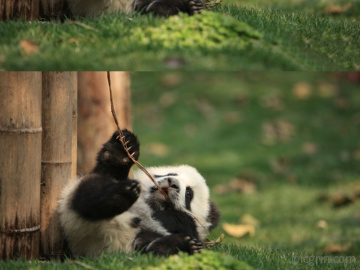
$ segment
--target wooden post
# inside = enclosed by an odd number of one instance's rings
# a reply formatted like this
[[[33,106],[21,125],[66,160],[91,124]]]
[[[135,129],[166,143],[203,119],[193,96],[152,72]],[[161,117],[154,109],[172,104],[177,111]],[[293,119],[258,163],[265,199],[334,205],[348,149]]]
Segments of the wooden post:
[[[0,259],[6,259],[22,257],[26,259],[37,258],[39,254],[40,220],[40,188],[41,166],[41,141],[42,137],[41,118],[41,72],[0,72],[0,106],[1,110],[0,117],[0,229]]]
[[[31,20],[38,19],[39,15],[39,0],[1,0],[0,3],[0,20],[5,20],[16,19],[20,18],[26,20]]]
[[[94,166],[97,153],[101,147],[110,137],[116,128],[111,111],[107,78],[107,72],[78,72],[78,154],[78,174],[88,173]],[[111,72],[111,79],[114,104],[120,127],[123,128],[131,129],[130,104],[130,76],[128,72]]]
[[[72,102],[74,82],[74,75],[70,72],[43,72],[42,113],[43,130],[42,143],[41,193],[41,241],[40,252],[42,256],[49,258],[55,258],[63,254],[63,238],[60,229],[57,208],[59,195],[64,186],[71,177],[72,161]]]
[[[66,0],[40,0],[40,16],[41,18],[50,19],[54,19],[61,18],[67,13]]]
[[[78,118],[77,105],[78,101],[77,80],[77,72],[73,72],[73,77],[72,79],[73,83],[72,90],[73,88],[72,99],[72,162],[71,179],[75,179],[77,174],[77,122]]]

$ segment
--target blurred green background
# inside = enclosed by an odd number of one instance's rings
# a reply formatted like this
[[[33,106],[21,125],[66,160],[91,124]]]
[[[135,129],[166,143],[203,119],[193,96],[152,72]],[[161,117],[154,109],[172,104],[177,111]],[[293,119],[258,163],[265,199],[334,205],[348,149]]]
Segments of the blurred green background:
[[[192,72],[188,73],[132,73],[132,91],[134,131],[138,134],[141,144],[140,162],[145,166],[183,164],[189,164],[197,168],[207,180],[211,190],[211,196],[222,212],[221,224],[212,233],[210,238],[215,238],[224,232],[222,225],[228,223],[235,225],[252,224],[256,234],[236,237],[226,233],[223,243],[234,244],[247,248],[295,251],[299,254],[338,254],[360,256],[360,201],[360,104],[359,73],[296,73],[292,72],[242,73],[221,72],[207,73]]]

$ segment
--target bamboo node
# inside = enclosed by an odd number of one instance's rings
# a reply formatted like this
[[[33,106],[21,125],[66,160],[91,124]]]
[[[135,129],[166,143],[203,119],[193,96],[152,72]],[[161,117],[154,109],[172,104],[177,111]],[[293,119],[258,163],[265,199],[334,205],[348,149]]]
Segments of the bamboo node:
[[[34,128],[14,128],[0,127],[0,132],[7,133],[25,133],[32,134],[41,133],[42,131],[42,127]]]
[[[28,228],[18,229],[11,229],[4,231],[0,231],[0,233],[8,234],[23,233],[35,232],[40,230],[40,225],[39,225],[32,227]]]
[[[42,160],[41,163],[44,164],[72,164],[72,163],[71,159],[70,161],[63,161],[51,160],[47,160],[49,161]]]

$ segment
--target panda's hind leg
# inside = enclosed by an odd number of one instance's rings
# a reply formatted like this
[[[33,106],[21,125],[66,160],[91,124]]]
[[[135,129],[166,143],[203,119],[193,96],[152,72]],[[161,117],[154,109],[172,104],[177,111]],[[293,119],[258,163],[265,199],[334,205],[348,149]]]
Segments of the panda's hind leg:
[[[200,13],[203,8],[203,5],[201,0],[156,0],[147,6],[147,7],[144,12],[145,13],[152,13],[156,16],[169,16],[178,14],[179,12],[183,12],[189,14],[189,15],[193,15],[197,13]]]

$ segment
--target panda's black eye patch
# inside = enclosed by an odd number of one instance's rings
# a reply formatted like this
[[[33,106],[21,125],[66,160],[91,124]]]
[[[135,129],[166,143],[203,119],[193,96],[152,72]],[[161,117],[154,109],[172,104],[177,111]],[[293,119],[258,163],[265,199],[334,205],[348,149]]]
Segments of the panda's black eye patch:
[[[190,204],[193,198],[194,194],[194,193],[191,187],[186,187],[185,196],[185,203],[186,209],[190,210],[191,212],[191,208]]]

